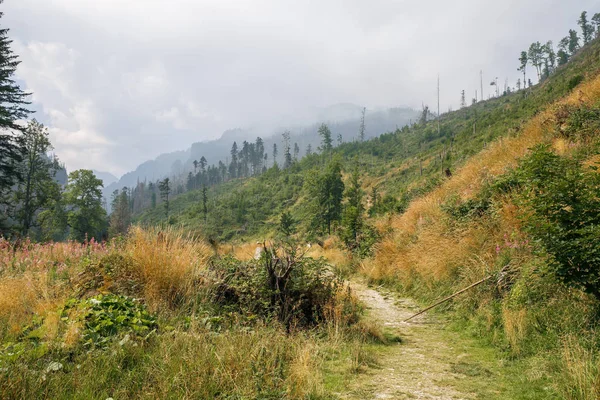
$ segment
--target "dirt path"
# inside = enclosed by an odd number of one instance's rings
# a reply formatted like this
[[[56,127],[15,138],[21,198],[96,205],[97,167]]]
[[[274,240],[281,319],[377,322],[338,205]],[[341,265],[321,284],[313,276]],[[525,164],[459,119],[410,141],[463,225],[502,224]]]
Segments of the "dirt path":
[[[470,357],[463,345],[456,345],[444,330],[442,322],[427,314],[419,316],[407,323],[402,321],[418,311],[418,307],[412,300],[395,298],[379,289],[375,290],[360,283],[353,283],[352,287],[362,301],[367,307],[369,316],[384,327],[386,331],[399,335],[402,339],[402,343],[386,346],[377,353],[378,365],[357,376],[347,389],[347,393],[341,393],[341,399],[470,399],[477,398],[477,394],[458,389],[460,380],[473,379],[461,372]]]

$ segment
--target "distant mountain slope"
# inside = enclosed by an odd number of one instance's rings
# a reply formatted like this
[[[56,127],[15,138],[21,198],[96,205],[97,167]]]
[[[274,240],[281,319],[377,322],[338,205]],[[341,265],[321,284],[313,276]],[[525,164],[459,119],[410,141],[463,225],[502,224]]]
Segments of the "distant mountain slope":
[[[255,129],[232,129],[224,132],[220,139],[210,141],[193,143],[189,149],[170,153],[162,154],[155,159],[144,162],[133,171],[126,173],[116,182],[105,184],[104,194],[107,199],[112,192],[125,186],[130,187],[136,185],[137,181],[154,181],[168,176],[175,177],[181,177],[193,169],[193,161],[205,157],[210,165],[215,164],[220,160],[224,162],[229,158],[230,150],[234,140],[240,145],[244,140],[253,141],[259,136],[263,138],[270,162],[272,162],[271,154],[274,143],[281,147],[281,133],[287,130],[291,131],[292,144],[297,143],[301,150],[300,154],[304,155],[309,143],[314,150],[320,144],[320,139],[317,133],[318,126],[322,123],[327,123],[332,131],[335,141],[340,134],[345,142],[355,140],[358,136],[362,107],[350,104],[339,104],[321,110],[317,115],[315,122],[299,126],[283,127],[266,132]],[[404,107],[384,110],[371,111],[367,110],[365,121],[367,138],[375,137],[403,126],[417,119],[419,112],[413,109]],[[277,161],[281,161],[281,150]]]
[[[108,172],[102,171],[93,170],[94,175],[98,178],[102,180],[105,187],[119,180],[119,178]]]

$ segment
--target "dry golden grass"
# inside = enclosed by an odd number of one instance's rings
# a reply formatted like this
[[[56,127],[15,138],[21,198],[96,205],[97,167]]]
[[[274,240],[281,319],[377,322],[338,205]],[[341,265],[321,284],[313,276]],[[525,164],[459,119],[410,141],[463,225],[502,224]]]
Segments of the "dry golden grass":
[[[180,231],[172,229],[144,229],[134,226],[130,231],[128,238],[122,252],[131,256],[133,260],[135,269],[144,282],[145,298],[152,309],[156,310],[177,302],[183,297],[193,296],[198,283],[197,279],[201,276],[200,272],[206,269],[208,261],[213,252],[209,245],[185,235]]]
[[[564,383],[559,386],[565,399],[574,400],[597,400],[600,396],[600,373],[598,361],[594,353],[581,345],[575,337],[567,336],[563,342],[562,355],[563,377]]]
[[[520,354],[521,348],[521,344],[526,335],[528,326],[527,323],[527,311],[523,308],[516,310],[503,306],[502,311],[502,315],[504,331],[511,346],[511,349],[514,354]]]
[[[412,202],[404,214],[388,219],[377,221],[376,225],[380,232],[392,231],[376,248],[374,258],[363,263],[362,270],[369,277],[375,279],[397,278],[408,280],[416,274],[426,281],[433,282],[446,278],[466,266],[476,266],[474,259],[494,261],[494,247],[503,241],[503,235],[510,235],[520,228],[515,206],[506,200],[499,210],[501,217],[500,226],[493,226],[472,224],[461,231],[456,230],[449,222],[440,205],[453,194],[464,200],[471,198],[480,191],[484,183],[491,177],[499,176],[515,165],[535,145],[549,139],[548,122],[552,120],[556,108],[563,104],[573,104],[595,101],[600,98],[600,77],[583,84],[577,91],[533,118],[526,124],[518,136],[501,138],[473,157],[449,179],[429,194]],[[555,148],[564,150],[570,146],[567,142],[554,141]],[[467,271],[460,271],[463,276],[473,275]]]

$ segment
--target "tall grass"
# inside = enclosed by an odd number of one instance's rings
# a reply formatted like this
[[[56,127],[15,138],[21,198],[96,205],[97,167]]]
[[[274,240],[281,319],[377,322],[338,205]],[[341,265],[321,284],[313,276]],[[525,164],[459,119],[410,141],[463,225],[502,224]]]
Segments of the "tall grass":
[[[598,359],[600,348],[591,344],[585,347],[580,342],[588,343],[597,322],[598,303],[580,290],[565,287],[555,278],[544,273],[547,259],[541,248],[529,241],[521,226],[525,215],[514,202],[516,194],[495,194],[491,201],[490,210],[483,215],[460,220],[444,210],[445,205],[453,199],[463,202],[477,197],[486,184],[515,167],[520,159],[528,154],[530,148],[541,143],[550,143],[558,154],[569,156],[591,144],[555,137],[557,110],[566,105],[597,106],[600,101],[600,76],[577,86],[571,94],[539,113],[523,125],[517,134],[499,139],[467,162],[438,188],[411,203],[403,214],[381,219],[375,224],[385,237],[376,247],[373,258],[362,262],[361,270],[370,279],[393,284],[426,302],[442,297],[506,267],[508,272],[456,299],[452,305],[471,331],[487,338],[506,351],[510,357],[526,357],[537,353],[552,360],[559,360],[557,370],[539,372],[555,374],[556,389],[569,399],[600,399]],[[591,153],[588,165],[598,161],[598,156]]]

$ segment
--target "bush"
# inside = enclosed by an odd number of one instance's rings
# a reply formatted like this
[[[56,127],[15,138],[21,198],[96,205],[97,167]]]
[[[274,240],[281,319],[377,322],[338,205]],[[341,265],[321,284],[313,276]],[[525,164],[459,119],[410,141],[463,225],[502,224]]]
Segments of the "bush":
[[[336,296],[342,291],[342,282],[329,269],[323,260],[299,256],[295,250],[288,250],[265,248],[260,259],[247,262],[241,262],[230,256],[221,257],[213,260],[211,267],[213,274],[211,285],[211,296],[214,302],[221,305],[225,310],[254,315],[267,320],[276,319],[285,324],[288,329],[292,326],[308,326],[313,325],[326,318],[328,308],[336,303]]]
[[[548,267],[561,280],[567,284],[583,288],[587,292],[600,299],[600,217],[600,176],[596,171],[585,168],[576,160],[558,156],[549,150],[549,146],[543,145],[536,148],[531,154],[521,162],[517,173],[524,188],[524,203],[529,211],[523,219],[527,232],[540,243],[552,257],[552,262]]]

